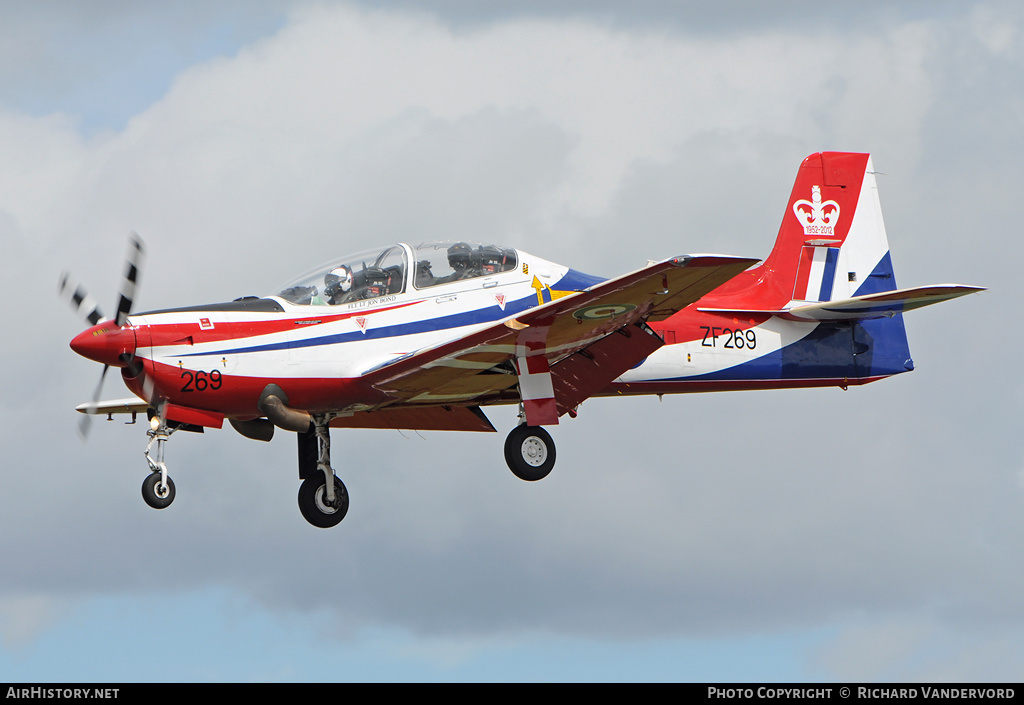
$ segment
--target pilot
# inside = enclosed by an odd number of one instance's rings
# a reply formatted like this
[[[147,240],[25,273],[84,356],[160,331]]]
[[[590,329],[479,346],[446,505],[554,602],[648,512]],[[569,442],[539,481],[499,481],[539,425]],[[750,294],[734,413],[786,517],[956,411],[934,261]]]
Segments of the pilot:
[[[428,260],[421,260],[417,262],[415,270],[415,284],[416,288],[422,288],[432,286],[437,283],[431,271],[431,262]]]
[[[449,265],[452,269],[453,273],[446,276],[435,279],[433,284],[439,284],[446,283],[470,277],[475,276],[471,268],[473,250],[471,246],[464,242],[458,242],[449,247],[447,251]]]
[[[325,283],[324,294],[329,304],[334,305],[342,303],[352,291],[353,285],[353,274],[350,268],[345,265],[339,265],[325,275]]]

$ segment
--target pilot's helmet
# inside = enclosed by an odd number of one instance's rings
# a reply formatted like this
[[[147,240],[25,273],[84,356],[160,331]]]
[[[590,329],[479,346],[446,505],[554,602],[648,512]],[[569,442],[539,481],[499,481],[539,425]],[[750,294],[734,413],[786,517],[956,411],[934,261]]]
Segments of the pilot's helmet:
[[[487,246],[481,246],[479,252],[480,267],[484,274],[492,274],[503,270],[504,258],[504,253],[497,247],[492,244]]]
[[[351,291],[353,283],[353,277],[351,269],[344,265],[339,265],[325,275],[325,294],[331,297]]]
[[[447,251],[449,264],[455,271],[460,273],[464,272],[470,267],[472,252],[472,247],[464,242],[458,242],[449,247]]]

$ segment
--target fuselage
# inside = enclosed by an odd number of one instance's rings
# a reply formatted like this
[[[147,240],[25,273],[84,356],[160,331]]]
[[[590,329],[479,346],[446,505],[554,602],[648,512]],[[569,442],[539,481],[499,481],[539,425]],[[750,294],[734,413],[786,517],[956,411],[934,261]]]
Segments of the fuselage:
[[[362,381],[364,374],[420,351],[461,337],[545,303],[605,281],[516,249],[471,245],[473,260],[460,272],[448,266],[444,256],[453,243],[428,243],[417,246],[401,245],[336,261],[317,269],[269,296],[242,298],[228,303],[133,314],[122,331],[107,330],[112,348],[101,361],[116,365],[128,350],[127,337],[134,337],[134,360],[122,370],[127,386],[139,396],[241,419],[257,417],[259,393],[271,382],[287,387],[291,405],[314,412],[358,412],[389,403],[389,397]],[[665,344],[637,366],[621,375],[603,394],[645,394],[859,384],[909,369],[909,356],[881,365],[859,356],[874,338],[869,324],[799,323],[770,316],[705,311],[716,306],[715,293],[652,327]],[[498,391],[484,396],[436,397],[433,403],[482,405],[517,401],[517,395]],[[92,354],[79,351],[97,360],[102,323],[75,339],[92,341]]]

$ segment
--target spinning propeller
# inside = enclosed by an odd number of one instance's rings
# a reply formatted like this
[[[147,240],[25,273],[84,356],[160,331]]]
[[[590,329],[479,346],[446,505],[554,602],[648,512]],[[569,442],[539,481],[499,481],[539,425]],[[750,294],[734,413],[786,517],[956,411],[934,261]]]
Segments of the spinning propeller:
[[[65,271],[61,276],[58,292],[92,326],[72,340],[71,346],[76,352],[90,359],[103,363],[100,379],[92,398],[93,406],[99,401],[105,377],[110,366],[126,367],[134,362],[135,342],[134,330],[123,327],[131,311],[139,276],[139,270],[144,254],[143,242],[136,233],[131,233],[124,275],[121,285],[114,320],[105,318],[94,298]],[[80,436],[86,438],[91,423],[91,414],[85,414],[79,425]]]

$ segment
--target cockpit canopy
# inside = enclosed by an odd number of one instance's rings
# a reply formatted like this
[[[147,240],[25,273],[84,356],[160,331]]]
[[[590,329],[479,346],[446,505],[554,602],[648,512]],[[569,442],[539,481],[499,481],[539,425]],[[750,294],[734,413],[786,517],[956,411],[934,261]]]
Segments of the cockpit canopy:
[[[438,242],[422,243],[414,248],[413,253],[416,264],[413,284],[415,288],[422,289],[460,280],[492,275],[516,269],[517,259],[515,250],[493,245],[485,245],[463,241],[456,242],[444,241]]]
[[[293,304],[306,305],[333,305],[405,293],[409,287],[419,290],[477,277],[488,276],[516,269],[518,257],[513,249],[464,241],[423,242],[415,247],[407,245],[394,245],[385,249],[363,252],[336,260],[321,266],[285,286],[277,295]],[[409,259],[416,263],[410,273]]]

